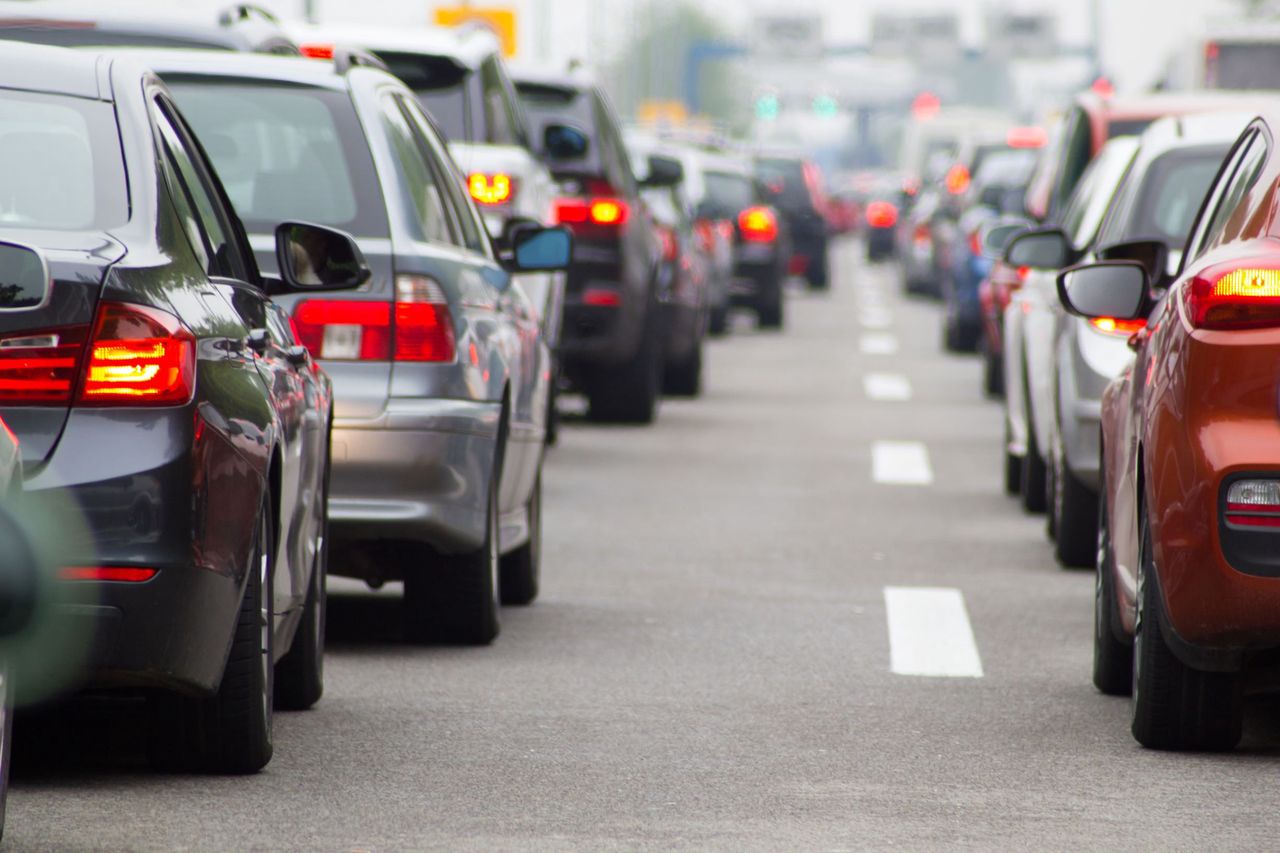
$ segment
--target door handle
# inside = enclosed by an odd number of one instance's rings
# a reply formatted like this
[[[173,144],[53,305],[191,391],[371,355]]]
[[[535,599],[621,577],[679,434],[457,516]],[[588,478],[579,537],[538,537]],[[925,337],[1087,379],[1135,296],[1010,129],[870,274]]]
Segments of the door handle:
[[[270,340],[269,333],[265,328],[251,329],[246,339],[246,344],[250,350],[259,355],[264,354],[269,346]]]

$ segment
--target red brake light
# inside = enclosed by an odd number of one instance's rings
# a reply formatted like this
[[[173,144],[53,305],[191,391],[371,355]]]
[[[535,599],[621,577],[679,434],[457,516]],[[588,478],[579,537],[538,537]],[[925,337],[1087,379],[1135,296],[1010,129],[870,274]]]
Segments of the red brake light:
[[[473,199],[478,203],[488,205],[500,205],[509,202],[513,197],[515,190],[515,181],[511,176],[503,173],[473,173],[468,176],[468,190]]]
[[[931,232],[929,226],[924,223],[919,223],[915,228],[912,235],[914,243],[926,243],[931,242]]]
[[[1090,319],[1091,325],[1098,331],[1127,338],[1145,327],[1147,322],[1144,318],[1132,319],[1124,319],[1105,317],[1099,317]]]
[[[661,252],[663,261],[670,262],[677,260],[679,253],[679,245],[675,234],[668,228],[664,226],[659,226],[655,228],[661,244]]]
[[[1192,326],[1209,329],[1237,329],[1280,326],[1280,269],[1258,268],[1254,267],[1234,268],[1222,266],[1206,270],[1191,280],[1184,291],[1184,302]]]
[[[153,568],[129,567],[65,567],[60,570],[59,577],[65,581],[98,581],[131,582],[135,583],[149,581],[158,574],[158,570]]]
[[[68,403],[71,399],[79,362],[89,330],[88,325],[45,331],[28,331],[0,339],[0,404],[9,405]]]
[[[1016,127],[1009,130],[1006,139],[1006,143],[1010,148],[1036,149],[1044,147],[1047,143],[1048,139],[1047,131],[1042,127],[1036,126],[1028,126],[1026,127]]]
[[[748,242],[774,242],[778,235],[778,225],[776,217],[770,209],[763,207],[753,207],[742,211],[738,219],[739,227],[743,239]]]
[[[334,50],[335,48],[333,44],[325,44],[313,43],[299,45],[299,50],[302,56],[314,59],[332,60],[334,57]]]
[[[331,360],[448,362],[455,357],[455,335],[446,297],[437,282],[427,277],[406,275],[396,278],[397,299],[394,305],[386,301],[307,300],[297,303],[293,317],[299,339],[317,358]]]
[[[866,206],[865,217],[868,226],[874,228],[891,228],[897,223],[898,215],[897,208],[891,203],[882,201],[873,201]]]
[[[965,192],[968,188],[971,181],[971,177],[968,169],[962,164],[955,164],[947,172],[944,180],[948,192],[954,195],[959,195]]]
[[[397,300],[395,307],[395,361],[448,362],[454,360],[456,343],[454,330],[446,296],[438,283],[430,278],[422,276],[402,275],[396,279]]]
[[[971,254],[975,257],[981,257],[983,253],[983,249],[980,230],[975,230],[970,233],[968,243]]]
[[[629,206],[625,200],[613,198],[595,198],[589,199],[567,198],[556,200],[554,207],[554,216],[557,223],[567,225],[590,225],[610,227],[617,227],[623,225],[629,217]]]
[[[595,199],[590,202],[589,213],[590,222],[600,225],[621,225],[626,221],[628,214],[628,207],[626,202],[616,199]]]
[[[150,307],[120,303],[104,303],[99,309],[93,338],[90,343],[79,400],[79,404],[118,405],[170,405],[186,403],[192,398],[195,382],[195,337],[174,316]]]

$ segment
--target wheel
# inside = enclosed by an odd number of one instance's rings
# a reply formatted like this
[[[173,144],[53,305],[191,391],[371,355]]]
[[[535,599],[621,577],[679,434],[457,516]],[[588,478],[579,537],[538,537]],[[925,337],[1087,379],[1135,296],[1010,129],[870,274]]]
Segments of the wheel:
[[[690,355],[681,362],[673,365],[668,365],[665,372],[663,387],[664,392],[669,395],[687,397],[696,397],[700,394],[703,362],[702,344],[700,340]]]
[[[1092,680],[1096,688],[1106,695],[1129,695],[1132,690],[1133,664],[1133,643],[1122,632],[1114,584],[1114,570],[1108,519],[1104,499],[1099,501],[1099,512],[1097,524],[1093,660]]]
[[[964,351],[964,337],[958,323],[952,314],[948,312],[945,318],[943,326],[943,349],[950,353],[959,353]]]
[[[325,627],[327,607],[327,514],[302,615],[290,651],[276,664],[274,697],[276,708],[284,710],[306,710],[315,705],[323,694]]]
[[[487,494],[484,540],[480,548],[467,554],[439,557],[407,574],[404,584],[403,618],[405,635],[411,642],[468,645],[488,645],[498,636],[499,509],[498,504],[499,465],[495,464]]]
[[[1023,509],[1029,513],[1037,513],[1044,512],[1047,504],[1046,497],[1047,477],[1046,464],[1038,446],[1034,426],[1029,409],[1026,413],[1027,434],[1028,434],[1026,451],[1021,459],[1020,492]]]
[[[1003,362],[1001,356],[992,352],[984,333],[979,340],[983,359],[983,391],[989,398],[1002,398],[1004,394]]]
[[[758,321],[758,326],[762,329],[779,329],[783,327],[784,309],[783,287],[781,279],[760,281],[760,293],[757,299],[756,310]]]
[[[805,272],[805,276],[810,290],[823,291],[830,289],[829,273],[825,245],[812,259]]]
[[[1021,487],[1022,465],[1022,459],[1008,450],[1011,440],[1011,430],[1006,417],[1004,431],[1005,435],[1004,442],[1004,493],[1013,497],[1019,495]]]
[[[709,334],[715,337],[719,337],[727,334],[729,330],[729,305],[727,300],[724,305],[711,308],[709,319],[708,330]]]
[[[589,417],[596,422],[649,424],[655,419],[659,403],[662,368],[661,341],[656,306],[651,305],[642,331],[639,349],[632,359],[619,365],[595,370],[586,389],[589,402]]]
[[[250,568],[228,659],[218,691],[210,698],[196,699],[166,694],[151,697],[152,726],[150,747],[152,762],[167,770],[240,774],[258,772],[271,760],[273,749],[273,620],[271,610],[274,571],[273,558],[275,545],[271,513],[264,500],[251,552]]]
[[[1242,686],[1239,674],[1196,670],[1183,663],[1168,646],[1162,631],[1162,617],[1149,524],[1143,516],[1138,593],[1138,609],[1133,653],[1132,734],[1143,747],[1170,750],[1230,750],[1238,743],[1242,732]]]
[[[1098,495],[1079,480],[1060,455],[1054,464],[1053,501],[1050,516],[1056,519],[1055,555],[1062,566],[1072,568],[1086,568],[1096,564],[1098,539],[1099,501]]]
[[[529,525],[529,540],[524,545],[500,559],[500,598],[502,605],[528,606],[537,598],[539,591],[541,550],[542,496],[541,472],[538,473],[528,507]]]

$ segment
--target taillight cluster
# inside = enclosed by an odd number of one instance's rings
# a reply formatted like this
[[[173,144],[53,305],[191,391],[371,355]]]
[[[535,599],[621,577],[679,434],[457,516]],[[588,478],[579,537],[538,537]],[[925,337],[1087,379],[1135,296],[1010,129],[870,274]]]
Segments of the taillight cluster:
[[[1190,322],[1197,328],[1214,329],[1241,329],[1280,326],[1280,269],[1252,267],[1236,268],[1220,266],[1205,271],[1191,280],[1184,290],[1184,302]]]
[[[331,360],[368,361],[447,362],[454,360],[456,348],[455,333],[446,295],[436,281],[424,276],[403,275],[396,278],[396,302],[315,299],[298,302],[292,319],[299,339],[318,358]]]
[[[1090,320],[1091,327],[1100,332],[1125,337],[1129,337],[1146,327],[1146,318],[1128,319],[1105,317],[1095,317]]]
[[[93,406],[180,405],[192,399],[196,371],[195,338],[176,317],[156,309],[127,303],[102,303],[93,325],[29,332],[0,339],[0,405],[74,404]]]
[[[595,198],[566,198],[557,200],[554,207],[554,218],[557,223],[570,226],[581,225],[590,225],[606,227],[620,227],[629,219],[629,206],[624,199],[597,197]]]
[[[1261,479],[1259,480],[1238,480],[1229,486],[1226,498],[1226,522],[1237,526],[1254,527],[1280,528],[1280,480]]]
[[[772,243],[778,238],[778,222],[776,216],[770,208],[757,206],[745,209],[739,214],[738,221],[739,230],[743,240],[747,242]]]
[[[493,206],[507,204],[512,200],[515,194],[517,185],[515,179],[504,173],[473,173],[468,176],[467,182],[469,194],[478,204]]]
[[[866,222],[869,227],[879,229],[893,228],[898,220],[898,210],[892,203],[883,201],[873,201],[867,205],[865,213]]]
[[[662,261],[670,263],[676,261],[679,257],[679,243],[675,232],[666,226],[658,225],[654,227],[660,244]]]

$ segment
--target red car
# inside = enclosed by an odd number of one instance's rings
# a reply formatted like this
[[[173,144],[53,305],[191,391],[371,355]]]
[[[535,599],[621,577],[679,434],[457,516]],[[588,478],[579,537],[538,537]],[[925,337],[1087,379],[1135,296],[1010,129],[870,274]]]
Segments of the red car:
[[[1084,317],[1148,318],[1147,327],[1132,338],[1136,360],[1105,392],[1102,408],[1102,503],[1097,581],[1094,682],[1103,693],[1132,693],[1132,732],[1143,746],[1165,749],[1231,749],[1241,736],[1243,682],[1263,678],[1280,648],[1280,405],[1280,228],[1274,205],[1280,186],[1280,160],[1274,140],[1280,117],[1278,112],[1253,121],[1226,158],[1192,229],[1180,273],[1171,281],[1159,276],[1168,247],[1152,242],[1140,261],[1113,261],[1067,269],[1059,279],[1059,294],[1068,309]]]

